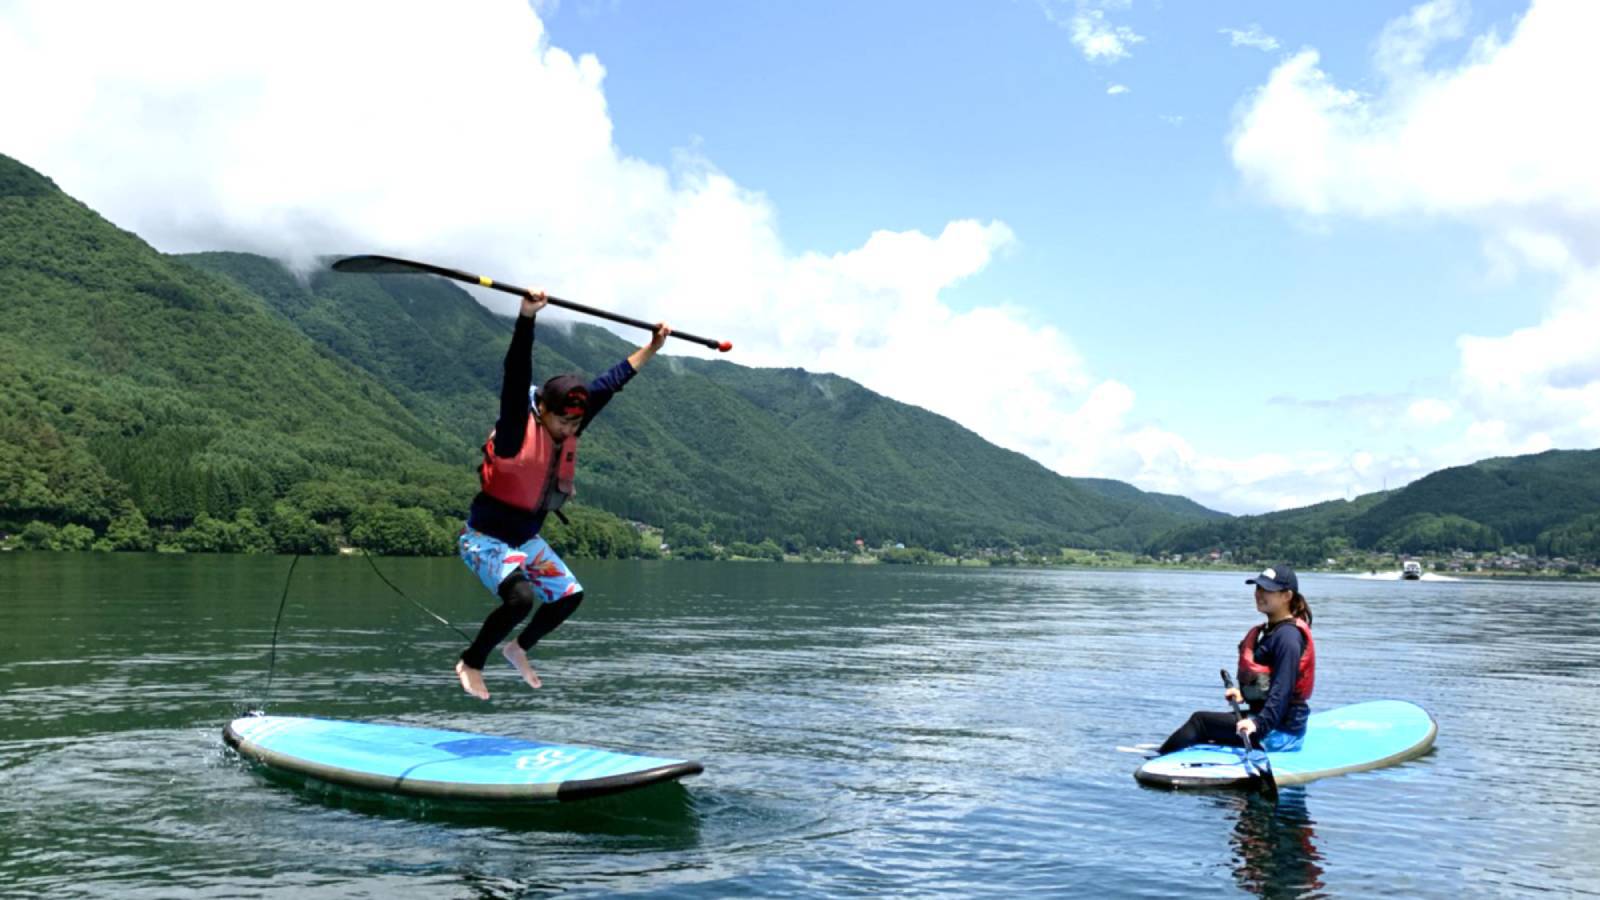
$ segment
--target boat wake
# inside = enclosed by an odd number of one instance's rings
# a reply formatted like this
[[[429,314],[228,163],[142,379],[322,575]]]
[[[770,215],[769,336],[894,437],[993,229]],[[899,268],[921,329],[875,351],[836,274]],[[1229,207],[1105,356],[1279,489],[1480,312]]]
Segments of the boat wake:
[[[1365,580],[1404,580],[1402,571],[1398,570],[1390,571],[1347,574],[1341,576]],[[1425,572],[1416,580],[1436,582],[1458,582],[1462,580],[1456,577]]]

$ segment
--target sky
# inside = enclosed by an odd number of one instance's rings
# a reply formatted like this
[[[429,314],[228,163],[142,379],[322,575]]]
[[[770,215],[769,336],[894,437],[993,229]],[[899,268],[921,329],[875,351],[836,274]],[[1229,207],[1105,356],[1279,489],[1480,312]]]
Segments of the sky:
[[[1600,446],[1600,121],[1585,85],[1600,84],[1600,4],[1581,0],[1195,4],[1150,0],[1020,0],[718,3],[629,0],[77,4],[0,0],[0,148],[160,250],[246,249],[307,268],[323,255],[378,251],[463,268],[734,343],[731,362],[839,373],[889,397],[937,412],[1064,475],[1116,478],[1232,513],[1256,513],[1398,487],[1431,471],[1492,456]],[[485,292],[483,303],[509,313],[510,298]]]

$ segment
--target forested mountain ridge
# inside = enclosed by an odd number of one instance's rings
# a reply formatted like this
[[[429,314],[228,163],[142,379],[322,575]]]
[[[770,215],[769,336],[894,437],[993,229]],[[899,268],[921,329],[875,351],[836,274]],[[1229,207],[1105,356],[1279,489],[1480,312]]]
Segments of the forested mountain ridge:
[[[510,325],[451,283],[432,278],[340,275],[325,270],[300,279],[268,259],[230,252],[168,257],[108,223],[25,165],[0,157],[0,531],[36,521],[87,530],[128,550],[146,548],[154,539],[138,529],[213,529],[189,549],[331,548],[332,539],[428,522],[417,552],[447,552],[449,529],[474,492],[473,464],[492,419]],[[941,549],[996,546],[1136,548],[1174,525],[1220,515],[1181,500],[1101,481],[1079,483],[993,445],[944,417],[889,400],[838,377],[663,355],[628,387],[585,438],[579,498],[590,507],[664,527],[689,527],[718,540],[776,540],[829,547],[894,540]],[[634,346],[599,328],[544,325],[537,334],[536,378],[567,369],[597,374]]]
[[[1156,553],[1192,553],[1224,548],[1247,558],[1280,558],[1308,564],[1339,555],[1346,548],[1405,554],[1459,550],[1489,552],[1511,547],[1545,556],[1600,560],[1600,450],[1552,450],[1537,454],[1489,459],[1436,471],[1402,488],[1285,511],[1184,526],[1156,539],[1150,547]]]
[[[1111,497],[1099,483],[1091,490],[1011,451],[1000,450],[949,419],[882,397],[844,378],[794,369],[754,369],[720,361],[662,355],[634,380],[585,437],[580,495],[588,502],[633,520],[700,525],[722,540],[776,539],[791,545],[845,546],[859,538],[870,544],[893,540],[940,549],[1065,545],[1130,549],[1176,523],[1220,515],[1193,504],[1172,509],[1172,498],[1148,496],[1131,486]],[[438,424],[477,445],[492,415],[510,322],[492,316],[449,281],[413,276],[351,276],[320,270],[300,287],[273,262],[242,254],[216,253],[184,257],[198,267],[229,276],[271,302],[312,338],[387,383],[421,416],[454,410]],[[541,324],[534,356],[536,381],[563,370],[598,374],[625,356],[636,346],[594,325]]]

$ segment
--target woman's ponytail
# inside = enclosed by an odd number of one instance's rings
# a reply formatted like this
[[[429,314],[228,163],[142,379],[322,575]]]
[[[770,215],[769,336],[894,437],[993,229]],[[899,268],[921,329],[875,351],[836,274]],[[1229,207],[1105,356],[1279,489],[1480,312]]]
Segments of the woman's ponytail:
[[[1296,590],[1290,602],[1289,608],[1291,615],[1304,621],[1309,628],[1312,624],[1313,617],[1311,609],[1305,597]]]

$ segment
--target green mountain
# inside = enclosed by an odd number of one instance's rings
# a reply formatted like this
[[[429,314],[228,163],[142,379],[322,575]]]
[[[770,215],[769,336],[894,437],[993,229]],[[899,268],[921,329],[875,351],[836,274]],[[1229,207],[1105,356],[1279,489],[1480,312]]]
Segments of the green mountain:
[[[776,539],[792,545],[844,546],[859,538],[872,545],[891,540],[949,550],[971,547],[1067,545],[1132,549],[1172,524],[1221,515],[1178,498],[1147,495],[1125,484],[1121,493],[1060,476],[1018,454],[996,448],[963,427],[932,413],[881,397],[846,379],[794,369],[753,369],[719,361],[662,356],[631,384],[584,439],[581,498],[627,519],[702,527],[721,540]],[[301,284],[272,261],[244,254],[212,253],[182,257],[193,266],[228,277],[265,299],[314,340],[391,385],[413,410],[476,447],[492,419],[510,323],[492,315],[450,282],[413,276],[354,276],[320,271]],[[603,372],[636,346],[598,327],[541,326],[535,353],[536,378],[562,371]]]
[[[34,519],[100,528],[129,508],[155,522],[183,524],[248,508],[265,516],[278,500],[298,495],[308,507],[321,486],[336,495],[372,489],[371,499],[440,510],[472,486],[460,445],[410,411],[383,383],[319,346],[245,290],[152,250],[135,236],[115,228],[31,169],[0,156],[0,436],[0,522],[12,528]]]
[[[268,259],[230,252],[168,257],[108,223],[23,164],[0,158],[0,531],[34,522],[80,526],[120,547],[149,546],[148,526],[186,529],[189,549],[329,548],[332,535],[439,553],[476,486],[472,467],[493,415],[509,325],[448,281],[405,276],[295,275]],[[691,528],[723,541],[771,538],[821,547],[893,540],[940,549],[1010,545],[1135,548],[1179,524],[1221,516],[1180,498],[1146,494],[1121,483],[1066,479],[937,415],[883,398],[841,377],[662,356],[629,386],[585,438],[579,497],[588,507],[665,527]],[[601,372],[633,347],[600,328],[543,326],[537,335],[536,378],[560,371]]]
[[[1600,560],[1600,450],[1550,451],[1533,455],[1489,459],[1432,473],[1403,488],[1291,510],[1182,527],[1153,541],[1153,552],[1191,553],[1226,548],[1244,559],[1283,558],[1291,562],[1314,563],[1350,548],[1401,553],[1443,552],[1457,549],[1489,551],[1512,545],[1545,555]]]

